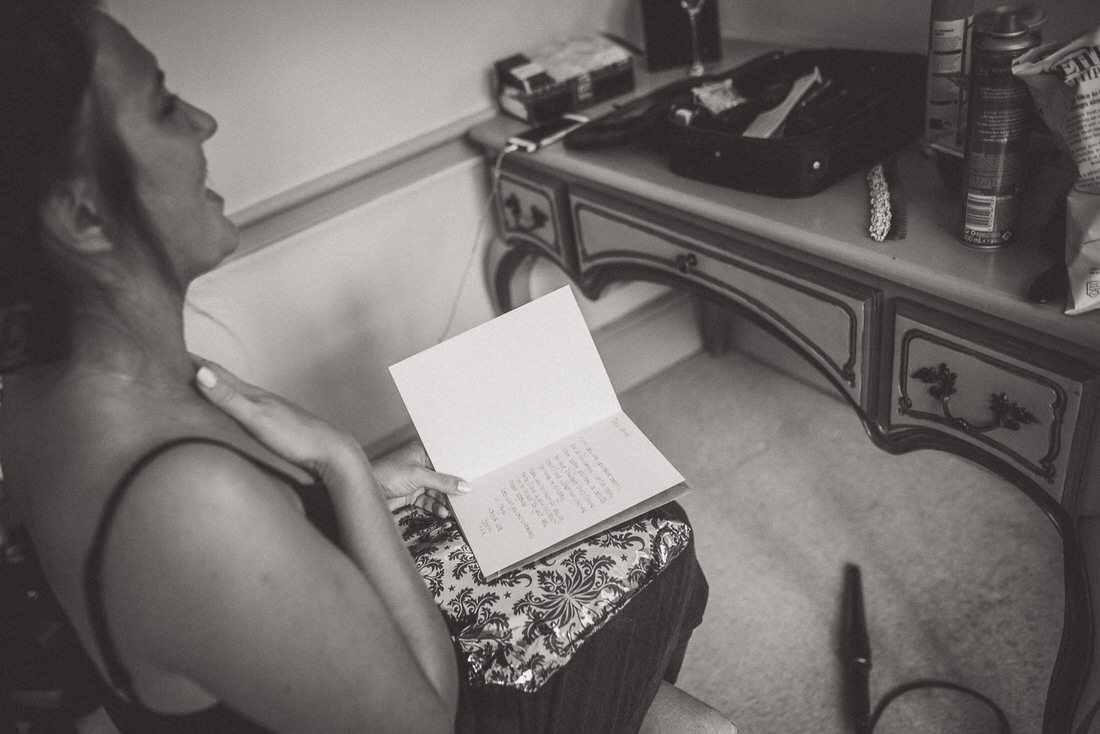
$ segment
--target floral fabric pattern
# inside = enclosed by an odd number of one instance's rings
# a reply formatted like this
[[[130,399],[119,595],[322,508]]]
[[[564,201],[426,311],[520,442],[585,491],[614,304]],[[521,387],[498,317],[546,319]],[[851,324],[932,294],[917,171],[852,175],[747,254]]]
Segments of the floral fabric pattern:
[[[443,612],[472,685],[503,685],[527,692],[534,692],[556,671],[565,665],[578,648],[690,544],[692,527],[658,509],[489,582],[485,580],[454,519],[443,520],[411,506],[394,512],[405,542],[429,590]]]

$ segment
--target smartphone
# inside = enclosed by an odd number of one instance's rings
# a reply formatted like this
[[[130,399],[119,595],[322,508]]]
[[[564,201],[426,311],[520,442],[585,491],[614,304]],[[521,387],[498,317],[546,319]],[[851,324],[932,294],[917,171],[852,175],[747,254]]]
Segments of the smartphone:
[[[562,139],[569,133],[589,121],[587,117],[578,114],[568,113],[553,121],[534,126],[507,139],[508,144],[514,145],[528,153],[534,152],[545,146],[550,145]]]

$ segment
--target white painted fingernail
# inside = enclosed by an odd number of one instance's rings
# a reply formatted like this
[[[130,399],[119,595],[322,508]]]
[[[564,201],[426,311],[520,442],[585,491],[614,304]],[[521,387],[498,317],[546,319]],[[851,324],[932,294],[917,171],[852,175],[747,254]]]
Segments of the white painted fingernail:
[[[464,493],[471,492],[472,488],[469,483],[464,480],[459,480],[457,487],[459,491]]]
[[[207,389],[213,389],[217,384],[218,380],[214,372],[204,365],[196,372],[196,380],[201,386]]]

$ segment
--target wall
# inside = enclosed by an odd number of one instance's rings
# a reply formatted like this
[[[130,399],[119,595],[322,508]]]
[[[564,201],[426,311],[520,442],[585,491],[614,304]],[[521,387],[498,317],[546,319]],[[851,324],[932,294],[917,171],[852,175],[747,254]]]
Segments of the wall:
[[[492,106],[488,71],[493,60],[553,39],[589,30],[621,27],[615,16],[622,13],[627,0],[462,0],[422,0],[412,4],[395,0],[328,0],[318,3],[284,0],[107,0],[109,10],[158,55],[170,87],[217,116],[222,129],[208,145],[212,178],[233,211],[239,211],[297,185],[325,175]]]

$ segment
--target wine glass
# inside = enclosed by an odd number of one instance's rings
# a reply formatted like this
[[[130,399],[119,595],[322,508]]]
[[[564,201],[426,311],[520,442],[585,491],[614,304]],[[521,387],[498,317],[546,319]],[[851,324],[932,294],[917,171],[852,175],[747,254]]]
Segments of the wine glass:
[[[688,72],[689,76],[702,76],[705,71],[700,52],[698,26],[697,21],[697,17],[707,0],[680,0],[681,7],[684,9],[688,16],[690,26],[692,46],[692,56],[693,60]]]

